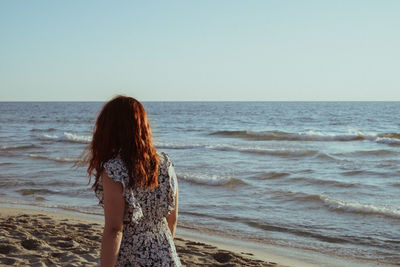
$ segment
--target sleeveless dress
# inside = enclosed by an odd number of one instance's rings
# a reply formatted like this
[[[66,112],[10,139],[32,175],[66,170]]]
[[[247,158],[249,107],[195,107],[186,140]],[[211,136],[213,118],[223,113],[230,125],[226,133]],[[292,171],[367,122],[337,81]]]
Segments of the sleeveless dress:
[[[158,181],[160,185],[153,189],[134,188],[132,189],[128,187],[129,181],[128,172],[126,166],[121,158],[117,157],[106,162],[103,166],[108,176],[115,181],[121,183],[123,187],[123,194],[126,203],[125,207],[123,223],[123,233],[118,258],[115,266],[181,266],[181,265],[166,218],[175,207],[175,199],[177,187],[177,179],[173,165],[167,154],[161,152]],[[100,178],[95,194],[99,199],[99,204],[104,206],[103,186]]]

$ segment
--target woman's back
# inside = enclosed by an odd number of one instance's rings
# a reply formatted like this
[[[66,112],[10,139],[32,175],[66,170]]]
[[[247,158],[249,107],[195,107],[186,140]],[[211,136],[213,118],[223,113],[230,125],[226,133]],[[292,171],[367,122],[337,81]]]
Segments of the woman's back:
[[[122,183],[123,187],[123,196],[126,202],[123,223],[123,234],[119,253],[116,266],[180,266],[180,262],[176,252],[172,236],[166,218],[170,212],[175,209],[177,185],[176,175],[172,164],[169,158],[166,154],[162,153],[160,157],[158,180],[158,186],[152,189],[136,186],[132,188],[129,185],[128,169],[120,157],[115,158],[108,161],[104,164],[104,169],[109,177],[114,181]],[[104,200],[102,182],[100,180],[96,190],[96,194],[102,205]]]

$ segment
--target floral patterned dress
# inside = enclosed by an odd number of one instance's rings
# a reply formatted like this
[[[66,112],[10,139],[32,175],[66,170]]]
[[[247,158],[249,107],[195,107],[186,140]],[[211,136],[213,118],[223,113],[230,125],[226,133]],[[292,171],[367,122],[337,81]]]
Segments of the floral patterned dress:
[[[121,158],[117,157],[106,162],[103,166],[108,176],[116,182],[120,182],[123,186],[123,193],[126,203],[123,222],[123,234],[118,258],[115,266],[181,266],[166,218],[175,207],[175,201],[177,186],[177,180],[173,165],[168,157],[165,153],[161,153],[158,179],[159,186],[154,189],[134,188],[128,188],[129,181],[127,168]],[[103,206],[104,200],[102,183],[100,178],[99,183],[95,192],[100,201],[99,204]]]

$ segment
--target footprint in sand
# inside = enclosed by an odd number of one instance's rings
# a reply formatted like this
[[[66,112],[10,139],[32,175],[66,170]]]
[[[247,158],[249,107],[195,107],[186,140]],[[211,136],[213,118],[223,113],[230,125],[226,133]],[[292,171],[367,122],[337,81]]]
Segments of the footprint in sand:
[[[21,244],[25,249],[32,250],[36,250],[42,247],[43,245],[43,241],[37,239],[27,238],[22,241]]]
[[[213,255],[213,258],[220,263],[225,263],[231,260],[232,259],[232,255],[230,253],[226,252],[218,252]]]

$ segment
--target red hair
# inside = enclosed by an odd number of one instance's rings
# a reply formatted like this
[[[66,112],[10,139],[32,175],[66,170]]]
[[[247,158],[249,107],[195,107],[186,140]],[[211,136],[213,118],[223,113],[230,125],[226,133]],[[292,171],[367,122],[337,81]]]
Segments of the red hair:
[[[125,164],[128,170],[129,180],[129,187],[138,186],[148,188],[155,188],[158,184],[158,167],[160,160],[153,143],[151,130],[144,107],[140,102],[131,97],[117,96],[104,105],[97,119],[94,129],[93,137],[89,147],[89,166],[87,170],[89,177],[95,175],[95,182],[93,186],[97,187],[100,176],[103,170],[103,164],[109,160],[119,156]]]

